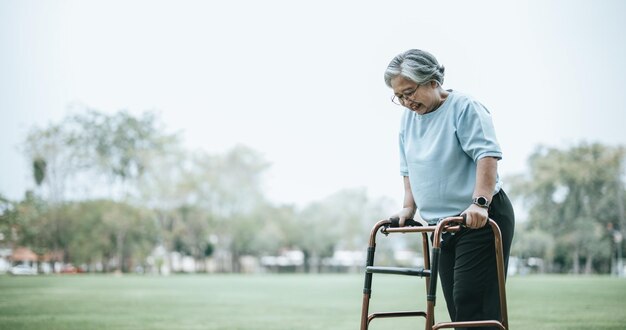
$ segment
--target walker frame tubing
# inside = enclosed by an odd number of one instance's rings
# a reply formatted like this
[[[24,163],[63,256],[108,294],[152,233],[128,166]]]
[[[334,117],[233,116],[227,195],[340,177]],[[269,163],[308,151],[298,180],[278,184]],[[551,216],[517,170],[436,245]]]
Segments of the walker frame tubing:
[[[371,231],[369,241],[366,266],[373,266],[376,243],[376,236],[379,230],[386,235],[390,233],[422,233],[424,262],[424,269],[431,271],[430,277],[426,277],[427,301],[427,312],[419,311],[381,312],[369,314],[369,302],[371,297],[372,273],[366,273],[363,294],[361,321],[361,330],[367,330],[371,321],[376,318],[383,318],[417,316],[422,316],[426,318],[425,330],[435,330],[444,328],[489,326],[496,327],[504,330],[508,329],[508,320],[505,283],[504,262],[501,233],[497,224],[490,218],[488,222],[494,234],[494,240],[498,280],[501,315],[502,321],[491,320],[475,321],[445,322],[435,324],[434,313],[434,308],[436,301],[436,296],[438,268],[441,240],[441,235],[445,232],[458,232],[465,221],[464,217],[450,217],[440,221],[436,226],[422,227],[407,227],[389,228],[392,220],[382,220],[376,223]],[[433,232],[433,239],[432,258],[428,257],[429,246],[427,233]]]

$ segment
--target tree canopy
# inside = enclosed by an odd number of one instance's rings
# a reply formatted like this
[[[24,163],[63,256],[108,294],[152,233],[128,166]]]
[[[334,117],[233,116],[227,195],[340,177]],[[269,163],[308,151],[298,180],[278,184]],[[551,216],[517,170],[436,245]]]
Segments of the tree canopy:
[[[565,150],[545,147],[538,148],[529,159],[529,171],[527,175],[522,175],[512,178],[514,195],[523,200],[528,214],[527,231],[519,237],[518,252],[546,258],[559,270],[566,271],[591,273],[594,269],[599,270],[607,269],[612,254],[615,249],[607,227],[614,227],[624,230],[624,187],[623,174],[625,155],[625,148],[593,144],[583,143]],[[580,262],[585,262],[585,267],[581,268]]]

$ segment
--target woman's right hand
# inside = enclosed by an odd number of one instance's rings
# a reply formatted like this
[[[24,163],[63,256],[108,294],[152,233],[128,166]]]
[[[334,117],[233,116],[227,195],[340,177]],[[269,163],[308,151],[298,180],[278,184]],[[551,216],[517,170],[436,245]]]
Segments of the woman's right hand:
[[[416,208],[406,207],[402,208],[397,214],[391,216],[391,218],[399,218],[399,226],[402,227],[405,225],[405,221],[408,219],[413,219],[414,216],[416,212]]]

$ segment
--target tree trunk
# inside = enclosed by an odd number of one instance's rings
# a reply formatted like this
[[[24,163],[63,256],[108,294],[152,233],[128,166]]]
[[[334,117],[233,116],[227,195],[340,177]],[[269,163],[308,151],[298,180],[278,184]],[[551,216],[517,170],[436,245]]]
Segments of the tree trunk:
[[[588,255],[586,260],[585,267],[585,275],[589,275],[592,274],[593,268],[592,269],[593,263],[593,255]]]
[[[578,274],[580,273],[580,269],[579,254],[577,247],[573,252],[572,256],[573,260],[573,271],[572,269],[573,274]]]
[[[122,271],[128,273],[134,273],[135,271],[135,263],[132,254],[128,255],[127,254],[124,258],[125,262],[123,264]]]
[[[320,259],[317,252],[316,251],[312,251],[312,252],[308,259],[309,259],[309,272],[314,273],[320,273],[321,268],[321,264]]]
[[[310,266],[309,264],[310,258],[310,252],[307,250],[303,250],[303,256],[304,254],[303,263],[304,272],[309,274],[310,270]]]
[[[109,273],[110,269],[109,270],[110,258],[108,256],[103,254],[101,260],[102,258],[103,268],[103,272],[105,273]]]
[[[117,252],[117,270],[122,273],[124,259],[123,261],[123,244],[124,236],[122,232],[118,232],[116,236]]]
[[[240,255],[238,251],[233,250],[232,253],[231,260],[232,272],[235,273],[239,273],[241,272],[240,261]]]
[[[202,256],[196,256],[194,257],[196,272],[207,273],[207,270],[206,257]]]

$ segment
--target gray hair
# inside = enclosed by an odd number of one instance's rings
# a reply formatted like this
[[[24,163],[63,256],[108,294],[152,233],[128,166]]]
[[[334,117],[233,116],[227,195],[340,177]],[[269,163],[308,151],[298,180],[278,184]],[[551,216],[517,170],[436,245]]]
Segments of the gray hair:
[[[437,59],[431,54],[425,51],[415,49],[411,49],[396,56],[389,64],[384,75],[385,82],[388,87],[391,87],[391,80],[398,76],[402,76],[418,84],[423,84],[431,81],[435,81],[442,85],[444,78],[444,67],[438,63]]]

